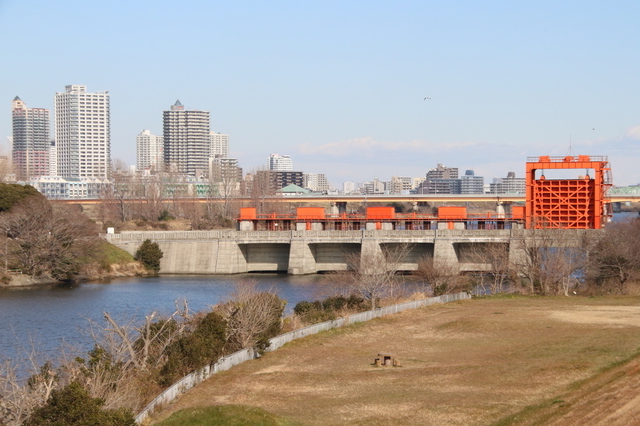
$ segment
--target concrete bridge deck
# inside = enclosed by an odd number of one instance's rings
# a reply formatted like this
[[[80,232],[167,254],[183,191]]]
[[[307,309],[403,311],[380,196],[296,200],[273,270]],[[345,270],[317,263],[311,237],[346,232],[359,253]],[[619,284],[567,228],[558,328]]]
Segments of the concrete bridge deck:
[[[163,253],[160,272],[164,274],[233,274],[251,272],[286,272],[293,275],[344,270],[349,269],[349,258],[359,256],[364,261],[367,256],[380,254],[394,250],[403,250],[403,257],[399,270],[414,271],[423,259],[432,259],[435,265],[452,265],[462,272],[486,270],[491,266],[483,262],[481,253],[491,246],[502,245],[513,261],[521,257],[525,241],[537,241],[544,237],[545,244],[556,247],[579,246],[586,235],[600,235],[598,230],[484,230],[439,229],[429,230],[295,231],[240,231],[222,230],[200,231],[143,231],[104,235],[107,241],[133,254],[144,240],[149,239],[158,243]]]

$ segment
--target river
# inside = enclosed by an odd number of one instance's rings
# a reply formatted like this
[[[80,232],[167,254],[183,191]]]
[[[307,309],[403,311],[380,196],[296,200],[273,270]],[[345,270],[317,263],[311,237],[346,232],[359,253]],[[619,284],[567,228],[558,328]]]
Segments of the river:
[[[275,289],[280,297],[288,301],[286,312],[291,312],[296,303],[302,300],[314,300],[326,293],[325,277],[320,275],[296,276],[269,274],[242,274],[229,276],[168,276],[113,279],[103,283],[85,283],[73,285],[54,285],[25,288],[0,290],[0,361],[9,358],[23,359],[32,341],[43,359],[55,359],[63,343],[71,345],[83,351],[90,349],[91,344],[86,332],[90,320],[102,324],[102,314],[107,311],[117,320],[123,322],[139,319],[154,311],[164,314],[171,314],[175,308],[175,300],[188,300],[190,309],[197,311],[204,310],[229,297],[237,280],[257,279],[259,290]]]

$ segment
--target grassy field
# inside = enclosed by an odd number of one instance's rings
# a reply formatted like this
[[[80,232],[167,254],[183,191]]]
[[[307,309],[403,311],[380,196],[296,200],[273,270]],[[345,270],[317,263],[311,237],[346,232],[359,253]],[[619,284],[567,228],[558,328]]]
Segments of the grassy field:
[[[279,419],[305,425],[344,424],[448,424],[452,425],[525,424],[628,424],[640,422],[640,397],[637,391],[640,375],[640,297],[544,297],[502,296],[441,305],[405,312],[327,332],[296,341],[276,351],[217,375],[195,388],[155,417],[158,423],[178,410],[196,407],[239,405],[261,408]],[[381,352],[392,353],[400,361],[401,367],[375,367],[374,358]]]

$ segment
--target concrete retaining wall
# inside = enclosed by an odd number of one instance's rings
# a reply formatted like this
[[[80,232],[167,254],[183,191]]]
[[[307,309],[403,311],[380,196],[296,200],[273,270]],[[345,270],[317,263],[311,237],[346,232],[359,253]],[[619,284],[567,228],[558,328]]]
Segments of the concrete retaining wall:
[[[461,292],[394,305],[370,311],[355,314],[335,320],[317,324],[280,335],[270,339],[269,351],[273,351],[294,340],[335,328],[354,323],[361,322],[410,309],[462,300],[466,300],[472,298],[467,292]],[[143,423],[157,408],[170,403],[189,390],[218,372],[227,370],[234,366],[257,357],[253,349],[245,349],[220,359],[216,362],[186,376],[174,384],[157,397],[141,412],[136,417],[136,423]]]
[[[470,247],[487,247],[493,244],[508,244],[511,259],[521,257],[527,241],[544,239],[552,234],[555,246],[567,247],[579,245],[583,234],[600,232],[596,230],[422,230],[306,231],[170,231],[130,232],[104,235],[109,242],[133,254],[144,240],[149,239],[158,243],[165,256],[161,259],[160,274],[233,274],[254,271],[282,271],[294,275],[315,273],[322,271],[343,270],[347,268],[346,255],[351,252],[362,257],[381,253],[383,248],[406,246],[409,251],[403,262],[401,270],[415,270],[420,259],[431,257],[436,265],[451,265],[462,271],[473,271],[475,263],[466,255]]]

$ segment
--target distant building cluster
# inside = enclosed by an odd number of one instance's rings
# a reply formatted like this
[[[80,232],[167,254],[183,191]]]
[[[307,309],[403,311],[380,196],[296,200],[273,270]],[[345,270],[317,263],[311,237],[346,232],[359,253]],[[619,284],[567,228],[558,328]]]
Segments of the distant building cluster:
[[[392,176],[391,181],[380,181],[376,178],[369,182],[345,182],[343,188],[344,194],[363,194],[367,195],[384,194],[483,194],[525,194],[525,178],[516,178],[514,172],[509,172],[506,178],[494,178],[492,183],[486,185],[482,176],[476,176],[473,170],[466,170],[464,175],[459,177],[457,167],[448,167],[438,164],[436,168],[429,169],[424,177]]]
[[[3,172],[11,168],[13,173],[2,176],[2,180],[10,180],[31,185],[50,198],[98,198],[106,189],[123,192],[122,182],[134,175],[140,176],[139,181],[181,182],[192,187],[190,191],[194,196],[246,191],[254,186],[254,179],[263,180],[265,189],[274,192],[286,187],[300,188],[310,192],[325,192],[330,189],[325,174],[294,172],[292,158],[288,155],[271,154],[266,169],[245,176],[236,158],[230,156],[229,135],[210,130],[210,112],[186,109],[179,100],[162,113],[163,135],[155,135],[148,129],[142,130],[136,137],[136,165],[129,167],[112,163],[110,129],[110,99],[108,91],[90,92],[82,85],[67,85],[64,92],[56,93],[54,99],[54,137],[52,137],[50,110],[42,108],[29,108],[17,95],[12,102],[12,122],[13,126],[11,158],[0,158]],[[173,177],[150,178],[162,174]]]
[[[50,110],[42,108],[31,108],[17,95],[12,101],[12,151],[10,156],[0,156],[0,180],[32,185],[49,198],[97,198],[107,191],[123,193],[123,183],[136,177],[142,188],[150,191],[160,182],[168,196],[179,193],[203,196],[237,194],[247,196],[256,191],[273,194],[291,195],[307,193],[332,194],[340,193],[373,195],[380,194],[526,194],[526,180],[511,171],[503,178],[494,177],[488,184],[470,168],[460,175],[458,167],[449,167],[439,164],[420,177],[394,176],[388,181],[374,180],[363,182],[344,182],[341,192],[333,188],[324,173],[308,173],[295,169],[291,155],[271,154],[262,169],[245,174],[237,159],[230,156],[230,135],[211,130],[210,112],[186,109],[179,100],[162,112],[162,135],[155,135],[146,128],[136,135],[136,164],[128,167],[111,162],[110,96],[108,91],[89,92],[85,85],[67,85],[64,92],[56,92],[54,96],[53,125]],[[615,188],[611,191],[635,193],[640,192],[637,186],[625,188]]]
[[[186,109],[179,100],[162,113],[162,135],[155,135],[148,129],[142,130],[136,137],[136,165],[129,168],[111,162],[110,119],[110,99],[108,91],[90,92],[82,85],[67,85],[64,92],[57,92],[54,97],[54,138],[51,137],[51,118],[49,109],[31,108],[17,96],[12,101],[13,132],[11,162],[15,181],[31,184],[49,198],[97,198],[107,188],[118,191],[126,175],[140,175],[140,181],[154,182],[153,176],[163,174],[173,176],[158,178],[163,181],[181,182],[192,187],[188,192],[196,196],[211,194],[249,193],[257,190],[288,195],[312,192],[319,193],[339,192],[331,188],[325,173],[307,173],[295,169],[291,155],[270,154],[265,168],[245,175],[236,158],[230,156],[229,135],[210,130],[210,112]],[[467,169],[461,177],[458,168],[438,164],[422,177],[392,176],[390,181],[345,182],[342,189],[344,194],[525,194],[525,178],[517,178],[514,172],[509,172],[505,178],[494,178],[491,183],[485,183],[484,178]],[[2,169],[6,171],[9,158],[0,158]]]

